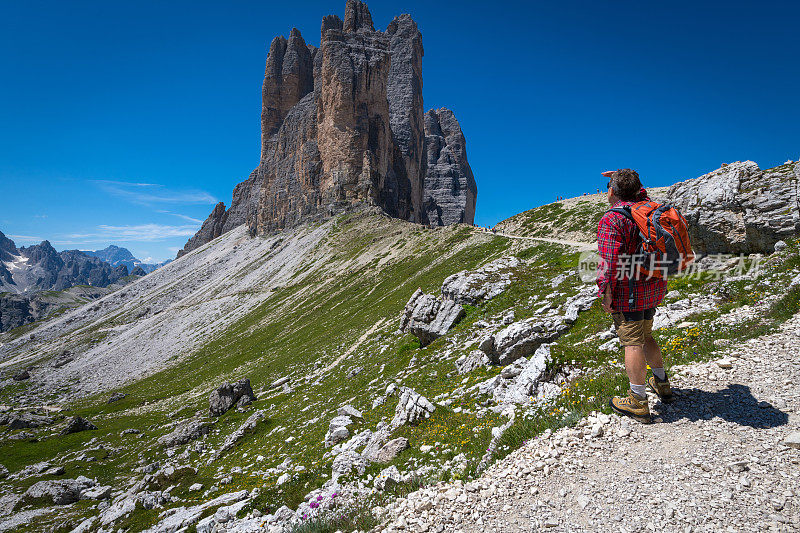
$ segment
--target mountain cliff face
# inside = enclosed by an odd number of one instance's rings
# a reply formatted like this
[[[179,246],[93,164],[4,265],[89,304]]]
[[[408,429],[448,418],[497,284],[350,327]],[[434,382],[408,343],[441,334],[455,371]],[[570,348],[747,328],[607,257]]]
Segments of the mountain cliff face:
[[[180,256],[245,223],[251,234],[266,234],[306,222],[324,219],[359,204],[375,205],[391,216],[415,222],[437,225],[473,222],[477,188],[466,158],[464,135],[452,111],[444,109],[432,111],[431,132],[427,131],[422,96],[422,36],[410,15],[397,16],[384,31],[376,31],[367,5],[357,0],[347,0],[344,20],[333,14],[322,19],[320,49],[306,43],[297,28],[292,30],[288,39],[278,36],[271,42],[262,90],[262,127],[260,163],[248,179],[235,187],[231,206],[217,205],[198,233],[186,245]]]

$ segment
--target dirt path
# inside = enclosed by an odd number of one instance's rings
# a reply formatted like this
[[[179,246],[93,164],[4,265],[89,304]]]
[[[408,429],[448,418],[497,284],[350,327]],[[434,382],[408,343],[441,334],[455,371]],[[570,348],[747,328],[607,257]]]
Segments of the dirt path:
[[[476,230],[486,234],[500,236],[512,239],[554,243],[576,247],[583,250],[591,250],[596,248],[596,244],[578,241],[550,238],[521,236],[500,232],[494,232],[480,228],[476,228]]]
[[[389,508],[394,519],[385,530],[450,532],[585,531],[800,531],[800,449],[788,446],[786,438],[800,429],[800,314],[784,325],[779,333],[746,342],[725,355],[729,360],[676,367],[672,380],[678,397],[672,404],[662,404],[650,396],[651,409],[658,417],[655,424],[644,425],[614,416],[598,415],[582,421],[583,427],[563,429],[533,440],[487,470],[481,478],[462,486],[459,482],[421,489]]]
[[[355,343],[352,345],[335,360],[316,374],[321,375],[328,373],[342,361],[355,351],[358,347],[385,323],[387,319],[384,318],[375,323],[373,326],[357,339]]]

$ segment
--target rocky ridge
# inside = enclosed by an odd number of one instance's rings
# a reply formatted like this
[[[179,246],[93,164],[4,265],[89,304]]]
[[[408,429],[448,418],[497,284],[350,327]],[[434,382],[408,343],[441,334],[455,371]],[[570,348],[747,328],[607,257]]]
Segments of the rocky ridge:
[[[690,237],[695,251],[706,254],[731,253],[771,253],[776,242],[800,232],[800,162],[794,163],[790,161],[774,169],[762,170],[753,160],[724,165],[719,169],[694,179],[673,184],[667,193],[667,201],[681,210],[689,223]]]
[[[367,5],[358,0],[347,0],[344,21],[335,15],[323,17],[320,48],[307,44],[298,30],[293,28],[288,39],[278,36],[270,44],[262,90],[262,127],[260,163],[247,180],[236,186],[230,208],[218,203],[196,235],[191,238],[179,255],[192,250],[245,223],[253,236],[291,227],[305,221],[324,219],[362,203],[375,206],[391,216],[425,224],[442,225],[474,222],[477,187],[466,157],[465,137],[452,111],[442,108],[424,114],[422,94],[422,36],[410,15],[395,16],[385,31],[376,31]]]

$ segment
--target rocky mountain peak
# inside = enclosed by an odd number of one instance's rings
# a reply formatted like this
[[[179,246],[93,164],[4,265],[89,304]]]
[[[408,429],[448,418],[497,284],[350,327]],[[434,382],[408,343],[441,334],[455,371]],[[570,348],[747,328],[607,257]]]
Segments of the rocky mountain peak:
[[[347,33],[363,31],[375,31],[370,11],[365,3],[359,0],[348,0],[345,8],[344,31]]]
[[[18,256],[19,252],[16,247],[15,243],[1,232],[0,233],[0,261],[11,261],[13,258],[13,256]]]
[[[270,46],[262,89],[262,127],[260,163],[247,179],[235,187],[229,210],[219,203],[196,235],[186,245],[181,255],[240,225],[247,224],[251,235],[266,234],[306,222],[320,220],[363,204],[375,206],[390,216],[416,222],[438,225],[473,222],[477,189],[466,158],[464,136],[453,114],[448,110],[442,135],[426,135],[422,88],[422,36],[414,20],[407,14],[393,18],[386,31],[376,31],[368,5],[358,0],[347,0],[344,20],[333,14],[322,18],[320,49],[306,43],[298,30],[293,28],[288,37],[275,37]],[[427,142],[434,142],[431,158]]]
[[[332,30],[341,32],[343,29],[343,21],[338,17],[340,16],[333,14],[335,15],[327,15],[323,17],[321,27],[321,42],[325,42],[327,31]]]
[[[466,141],[459,124],[452,111],[446,108],[428,111],[425,116],[425,135],[427,150],[427,168],[424,208],[427,219],[432,223],[439,225],[446,225],[458,223],[470,223],[474,218],[477,195],[477,186],[466,156]]]

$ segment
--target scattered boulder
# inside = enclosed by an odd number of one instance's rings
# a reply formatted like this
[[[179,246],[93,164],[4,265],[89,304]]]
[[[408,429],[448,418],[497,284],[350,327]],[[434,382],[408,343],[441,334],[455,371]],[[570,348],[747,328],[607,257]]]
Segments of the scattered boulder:
[[[258,410],[251,415],[243,424],[227,437],[221,446],[213,455],[211,461],[215,460],[231,448],[248,433],[254,431],[258,423],[266,417],[266,412],[263,410]]]
[[[43,475],[48,475],[59,476],[65,474],[65,468],[62,466],[55,466],[48,469],[43,472]]]
[[[13,380],[16,381],[22,381],[27,380],[30,378],[30,374],[27,370],[23,370],[13,376]]]
[[[361,453],[368,461],[377,462],[377,456],[383,446],[387,441],[390,433],[387,428],[382,428],[371,434],[368,442]]]
[[[212,426],[211,423],[196,418],[182,421],[178,423],[173,431],[163,436],[158,439],[158,444],[166,448],[182,445],[198,439],[209,433]]]
[[[13,414],[8,416],[7,423],[10,429],[16,429],[35,428],[50,424],[53,420],[49,417],[28,412]]]
[[[546,344],[539,347],[529,360],[520,359],[513,365],[505,368],[501,374],[502,380],[498,381],[497,385],[492,392],[495,399],[498,403],[512,403],[521,404],[529,401],[530,397],[535,396],[540,385],[544,380],[547,370],[547,366],[551,359],[550,345]],[[513,368],[513,371],[505,372],[509,368]]]
[[[75,416],[70,419],[67,423],[66,427],[59,433],[62,435],[66,435],[79,432],[90,430],[94,430],[99,429],[94,424],[83,418],[79,416]]]
[[[430,344],[433,340],[446,334],[465,314],[463,307],[458,303],[448,300],[443,301],[432,295],[423,293],[419,288],[407,303],[401,317],[400,330],[404,332],[409,332],[418,337],[422,346]]]
[[[53,368],[60,368],[73,361],[75,359],[70,352],[66,350],[62,350],[58,355],[55,362],[52,365]]]
[[[347,427],[353,423],[352,419],[348,416],[339,415],[330,420],[328,432],[326,434],[324,443],[325,447],[330,447],[346,439],[351,435]]]
[[[667,194],[666,201],[679,209],[688,222],[691,242],[695,251],[706,254],[727,253],[772,253],[776,243],[800,231],[800,206],[798,202],[798,179],[800,175],[800,163],[762,171],[752,160],[732,163],[702,176],[672,185]]]
[[[210,410],[211,416],[220,416],[235,406],[241,407],[249,404],[256,400],[249,379],[243,379],[233,383],[228,383],[221,386],[211,392],[209,398]]]
[[[351,450],[347,450],[337,455],[332,464],[332,468],[333,480],[343,475],[349,475],[352,470],[356,471],[358,475],[363,475],[368,464],[366,459],[361,455]]]
[[[375,489],[381,491],[390,490],[401,482],[402,478],[396,466],[392,465],[381,471],[376,477],[374,483]]]
[[[345,442],[340,443],[336,445],[331,449],[330,453],[335,455],[344,451],[349,450],[358,451],[358,449],[366,446],[371,441],[373,433],[371,430],[366,429],[356,434],[351,438]]]
[[[50,480],[40,481],[29,487],[23,496],[22,502],[31,503],[42,501],[58,505],[65,505],[74,503],[80,500],[83,491],[95,486],[95,482],[87,478],[81,476],[76,479]]]
[[[158,484],[162,486],[165,486],[182,478],[188,475],[195,475],[198,471],[190,465],[183,465],[173,466],[166,466],[154,473],[154,477]]]
[[[109,499],[111,495],[112,491],[112,486],[97,486],[84,491],[81,495],[81,499],[104,500]]]
[[[390,424],[390,428],[397,428],[405,424],[414,425],[427,418],[435,411],[435,406],[426,398],[408,387],[402,387],[400,390],[400,398],[395,411],[395,415]]]
[[[54,467],[50,462],[46,461],[42,462],[36,463],[25,467],[15,473],[14,477],[18,479],[23,479],[35,475],[40,475]]]
[[[492,363],[498,365],[507,365],[522,357],[526,357],[536,351],[542,344],[550,342],[556,339],[570,327],[563,321],[562,317],[553,316],[544,318],[534,317],[513,323],[494,335],[488,337],[481,342],[480,347],[489,357]]]
[[[441,289],[443,298],[462,304],[474,305],[491,299],[502,293],[511,282],[513,275],[513,270],[523,263],[517,258],[512,256],[497,259],[476,270],[470,271],[462,271],[452,275],[445,279]]]
[[[127,397],[127,394],[119,392],[116,392],[111,395],[108,399],[106,403],[109,404],[119,401]]]
[[[290,379],[289,375],[288,377],[287,375],[276,380],[269,385],[269,389],[281,387],[289,383]]]
[[[461,356],[455,362],[456,369],[459,374],[466,374],[472,371],[490,364],[490,359],[482,350],[474,350],[469,353]]]
[[[800,432],[797,431],[790,434],[784,439],[783,444],[789,447],[796,448],[800,449]]]
[[[0,464],[0,479],[3,479],[7,477],[9,473],[8,469],[4,466],[5,465]]]
[[[786,249],[788,245],[785,241],[781,240],[778,240],[774,245],[774,251],[776,252],[780,252]]]
[[[356,418],[360,419],[363,418],[363,414],[358,410],[348,404],[339,408],[337,411],[337,415],[342,416],[348,416],[352,418]]]
[[[381,463],[388,463],[409,447],[408,439],[401,437],[388,441],[374,456],[374,462]]]
[[[171,497],[168,492],[160,491],[143,491],[136,494],[135,499],[144,509],[148,510],[163,507],[164,504],[171,502]]]
[[[571,324],[575,322],[577,319],[579,312],[585,311],[589,309],[597,299],[597,290],[593,284],[592,286],[585,287],[577,294],[567,299],[564,305],[565,312],[564,319],[567,323]]]

